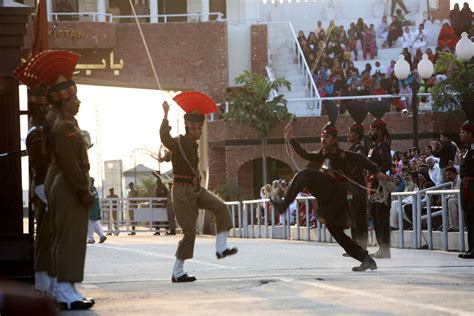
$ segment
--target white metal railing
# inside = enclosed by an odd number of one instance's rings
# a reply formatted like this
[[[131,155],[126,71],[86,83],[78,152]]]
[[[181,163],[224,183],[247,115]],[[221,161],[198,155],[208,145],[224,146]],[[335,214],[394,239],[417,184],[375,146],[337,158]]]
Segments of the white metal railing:
[[[265,68],[267,73],[267,76],[270,81],[275,81],[276,79],[272,69],[270,66],[266,66]],[[275,98],[275,97],[279,96],[278,95],[277,91],[273,89],[271,92],[271,97]]]
[[[421,190],[417,191],[403,192],[392,192],[391,196],[397,199],[399,203],[398,204],[399,209],[398,210],[399,230],[400,242],[401,248],[404,248],[404,231],[403,218],[404,212],[403,207],[402,198],[407,197],[412,197],[412,219],[413,239],[412,237],[413,248],[420,248],[422,245],[422,202],[422,197],[429,191],[443,189],[452,187],[452,182],[448,182],[443,184],[426,189]]]
[[[458,202],[457,204],[458,208],[459,228],[459,252],[465,252],[464,227],[464,215],[463,210],[461,206],[461,197],[460,190],[456,189],[457,190],[430,190],[426,192],[427,200],[427,219],[428,241],[428,248],[433,249],[432,217],[435,214],[430,211],[432,211],[431,200],[430,196],[439,195],[441,198],[441,202],[442,206],[441,211],[442,218],[443,236],[443,249],[448,251],[448,224],[447,217],[448,219],[447,208],[447,200],[450,195],[456,196]]]
[[[168,227],[168,219],[166,206],[167,198],[145,197],[138,198],[106,198],[100,199],[102,224],[106,227],[105,231],[117,234],[121,232],[143,232],[152,231],[159,228]]]
[[[93,22],[97,22],[100,21],[100,17],[104,17],[104,20],[107,21],[112,22],[112,14],[107,13],[91,12],[53,12],[48,14],[49,21],[50,20],[54,21],[58,21],[61,19],[58,17],[85,17],[87,18],[91,17]]]
[[[91,17],[93,22],[97,22],[101,20],[100,17],[104,17],[104,22],[115,22],[123,19],[127,19],[131,20],[136,17],[133,15],[113,15],[109,13],[91,12],[52,12],[48,14],[49,20],[55,21],[59,21],[61,17],[78,17],[76,18],[84,17],[88,18]],[[187,17],[189,22],[199,22],[204,21],[210,17],[215,16],[217,21],[224,21],[223,17],[223,13],[219,12],[211,12],[207,13],[200,13],[178,14],[162,14],[154,15],[150,14],[146,15],[137,15],[137,19],[148,19],[149,23],[158,23],[159,19],[163,19],[163,23],[168,23],[168,20],[173,18],[180,17]],[[197,18],[194,21],[193,18]]]

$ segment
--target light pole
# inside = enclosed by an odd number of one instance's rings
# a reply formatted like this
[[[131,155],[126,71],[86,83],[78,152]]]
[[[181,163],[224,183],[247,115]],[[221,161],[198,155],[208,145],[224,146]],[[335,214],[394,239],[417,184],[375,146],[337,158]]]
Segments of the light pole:
[[[418,113],[417,96],[418,90],[420,85],[417,78],[414,75],[410,86],[412,93],[411,105],[413,112],[413,132],[414,136],[413,141],[414,147],[418,148]],[[425,80],[430,78],[434,71],[434,67],[432,62],[428,58],[428,54],[423,54],[422,59],[418,64],[417,69],[419,75],[421,79]],[[402,54],[399,59],[396,63],[394,68],[395,76],[400,80],[405,80],[409,77],[410,73],[410,66]]]
[[[461,38],[456,45],[455,50],[455,54],[458,60],[462,62],[466,63],[470,61],[474,55],[474,43],[468,38],[468,34],[464,31],[461,36]]]

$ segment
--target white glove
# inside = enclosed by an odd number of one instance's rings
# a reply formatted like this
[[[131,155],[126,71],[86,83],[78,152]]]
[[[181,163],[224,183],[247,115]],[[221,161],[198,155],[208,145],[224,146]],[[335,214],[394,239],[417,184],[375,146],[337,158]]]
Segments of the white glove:
[[[35,187],[35,194],[36,194],[38,198],[40,198],[43,203],[47,204],[47,198],[46,198],[44,185],[40,185]]]

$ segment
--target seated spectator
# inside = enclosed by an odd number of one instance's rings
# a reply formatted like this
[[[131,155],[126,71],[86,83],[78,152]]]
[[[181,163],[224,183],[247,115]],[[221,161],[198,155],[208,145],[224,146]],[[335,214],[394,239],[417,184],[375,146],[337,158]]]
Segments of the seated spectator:
[[[379,60],[378,59],[375,63],[374,71],[374,75],[381,75],[383,72],[385,75],[386,71],[385,68],[382,66]]]
[[[389,27],[388,38],[387,36],[388,46],[392,48],[392,44],[403,34],[402,27],[398,20],[396,16],[393,16],[392,18],[392,22]]]
[[[469,6],[469,2],[464,2],[463,7],[460,13],[461,29],[460,28],[461,35],[463,31],[464,32],[468,33],[468,36],[472,26],[472,16],[473,14]]]
[[[298,33],[298,35],[297,39],[301,46],[301,44],[302,40],[307,41],[306,37],[303,31],[300,30]],[[312,33],[311,31],[310,35]]]
[[[387,94],[387,91],[382,87],[381,86],[380,82],[376,81],[374,83],[373,89],[371,94],[374,95],[383,95]]]
[[[416,69],[418,64],[422,59],[422,57],[423,53],[422,53],[421,49],[417,49],[413,58],[413,62],[411,63],[412,67],[412,69]]]
[[[387,78],[391,77],[394,72],[394,68],[396,63],[395,60],[391,60],[390,63],[391,64],[387,67],[386,74]]]
[[[428,167],[429,171],[428,169],[429,176],[431,180],[436,186],[441,184],[442,183],[441,170],[439,166],[436,162],[434,158],[430,157],[426,158],[426,163]]]
[[[403,29],[403,46],[401,47],[408,49],[410,52],[412,48],[414,40],[413,36],[408,26],[405,26]]]
[[[355,95],[359,94],[362,89],[362,86],[361,81],[356,72],[353,72],[347,82],[348,92],[349,95]]]
[[[346,78],[350,78],[352,75],[352,73],[355,73],[357,77],[359,76],[359,72],[358,68],[355,67],[353,62],[351,61],[348,66],[346,70],[345,76]]]
[[[314,32],[310,32],[308,38],[308,43],[309,49],[310,49],[312,53],[316,55],[318,48],[318,40]]]
[[[399,94],[403,96],[401,99],[402,111],[406,112],[411,105],[412,97],[411,98],[412,93],[412,89],[407,84],[404,80],[402,83],[402,87],[399,92]]]
[[[437,44],[439,49],[443,50],[447,49],[451,51],[454,51],[458,38],[454,30],[448,23],[444,23],[440,31],[438,38]]]
[[[387,17],[386,16],[382,16],[382,19],[380,23],[377,27],[377,32],[376,30],[377,36],[377,37],[383,40],[383,42],[382,46],[384,47],[386,43],[388,35],[389,27],[389,25],[387,21]]]
[[[396,16],[399,22],[402,26],[408,26],[412,23],[410,21],[406,19],[405,15],[403,14],[401,9],[397,9],[396,12]]]
[[[420,24],[418,28],[413,34],[413,50],[415,50],[419,49],[424,50],[427,46],[428,45],[427,41],[427,37],[426,32],[424,29],[424,24]]]
[[[346,69],[348,68],[348,66],[352,59],[352,48],[348,45],[347,45],[343,54],[343,68]]]
[[[448,208],[448,232],[455,231],[459,231],[459,205],[458,196],[455,194],[448,196],[447,204]],[[452,182],[452,186],[451,189],[458,190],[461,188],[461,181],[456,168],[452,167],[447,167],[445,170],[445,177],[448,182]],[[439,229],[442,230],[442,227]]]
[[[390,217],[390,227],[394,230],[399,230],[399,221],[400,203],[397,198],[391,202]],[[413,202],[413,196],[409,196],[402,199],[401,205],[403,214],[403,219],[411,224],[411,221],[406,212],[405,206],[409,205],[410,207]],[[414,186],[408,185],[406,181],[403,191],[396,191],[399,192],[416,192],[420,189],[413,183],[411,175],[407,177],[409,177],[410,181],[413,185]],[[402,177],[395,176],[395,183],[399,189]],[[407,228],[404,224],[405,230]]]
[[[433,62],[434,65],[435,62],[435,57],[431,49],[432,48],[427,48],[425,52],[427,55],[429,60]]]

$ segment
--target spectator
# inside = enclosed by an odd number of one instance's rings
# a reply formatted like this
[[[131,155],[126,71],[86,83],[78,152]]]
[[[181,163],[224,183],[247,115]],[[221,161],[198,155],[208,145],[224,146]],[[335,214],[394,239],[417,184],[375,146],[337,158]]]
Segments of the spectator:
[[[350,27],[347,33],[347,45],[351,50],[354,54],[355,60],[356,62],[358,59],[357,40],[357,30],[355,24],[356,23],[352,23],[351,22]]]
[[[420,24],[418,28],[413,34],[413,48],[414,50],[419,49],[423,50],[427,47],[428,43],[427,42],[427,38],[426,31],[424,31],[424,24]]]
[[[410,62],[411,68],[415,70],[418,64],[422,59],[422,56],[423,54],[421,49],[417,49],[415,53],[415,55],[412,62]]]
[[[315,33],[314,32],[310,32],[308,37],[307,44],[308,42],[308,47],[311,53],[312,53],[315,55],[316,55],[318,47],[318,40]]]
[[[447,204],[448,208],[448,217],[449,223],[448,232],[459,231],[459,202],[456,194],[448,196]],[[447,181],[452,182],[452,189],[459,190],[461,187],[461,181],[456,168],[452,167],[447,167],[445,170],[445,177]],[[439,229],[442,230],[442,227]]]
[[[398,4],[405,13],[406,14],[407,14],[411,11],[408,11],[403,1],[404,0],[392,0],[391,5],[391,14],[390,14],[392,17],[395,11],[396,5]]]
[[[298,35],[297,39],[301,47],[302,44],[303,39],[305,41],[307,41],[306,37],[303,31],[300,30],[298,33]],[[314,32],[311,32],[310,34],[311,36],[311,33],[314,34]]]
[[[385,75],[386,71],[385,68],[382,66],[379,60],[378,59],[375,63],[374,72],[374,76],[379,75],[381,75],[383,72]]]
[[[408,26],[412,23],[406,19],[404,13],[403,15],[402,10],[398,9],[397,8],[395,17],[396,16],[398,20],[402,27],[403,26]]]
[[[324,41],[325,39],[325,32],[322,26],[322,21],[318,21],[314,32],[316,36],[319,41]]]
[[[433,155],[440,158],[439,166],[443,174],[445,173],[445,169],[450,161],[454,162],[456,155],[457,151],[457,147],[449,138],[449,133],[445,131],[440,134],[440,142],[434,141],[431,143],[433,148]]]
[[[401,99],[402,111],[406,113],[411,104],[412,99],[411,94],[412,96],[412,90],[408,84],[404,81],[402,83],[402,87],[399,92],[399,94],[403,96]]]
[[[435,62],[435,56],[432,51],[431,48],[428,47],[425,52],[427,55],[429,60],[433,62],[434,65]]]
[[[390,215],[390,226],[392,230],[399,230],[399,221],[400,203],[398,199],[391,202]],[[412,195],[402,199],[401,207],[403,214],[403,219],[408,222],[411,223],[410,219],[407,215],[405,206],[409,206],[413,203],[413,199]],[[413,183],[411,175],[406,175],[410,180],[411,186],[406,181],[404,177],[403,180],[405,180],[405,184],[404,188],[402,192],[410,192],[414,191],[415,192],[419,191],[419,188]],[[402,179],[401,181],[402,177],[395,176],[395,184],[399,189]],[[405,226],[404,224],[404,228],[408,228]]]
[[[362,18],[358,18],[357,22],[355,26],[356,32],[356,40],[360,40],[361,42],[361,47],[363,47],[363,37],[366,26]]]
[[[402,47],[408,49],[410,52],[412,48],[414,40],[413,36],[408,26],[406,26],[402,29],[404,30],[403,35],[403,43]]]
[[[103,243],[108,238],[104,235],[104,231],[101,222],[101,209],[97,189],[94,185],[94,178],[91,177],[91,186],[90,188],[94,201],[89,210],[88,232],[87,237],[88,235],[87,242],[89,244],[95,244],[94,236],[94,232],[99,235],[100,238],[99,243]]]
[[[442,183],[442,179],[441,172],[439,165],[436,162],[434,158],[430,157],[425,159],[429,170],[428,169],[429,176],[432,181],[436,186],[441,184]]]
[[[387,67],[386,74],[387,77],[391,77],[394,72],[394,68],[396,63],[395,60],[391,60],[390,63],[389,67]]]
[[[150,10],[145,2],[146,1],[141,0],[138,4],[135,5],[135,11],[138,17],[139,16],[150,15]],[[149,22],[149,18],[148,18],[140,17],[142,18],[138,18],[139,22]]]
[[[468,33],[468,35],[473,35],[470,32],[472,25],[472,12],[469,6],[468,2],[464,2],[463,7],[460,13],[461,29],[460,28],[461,33],[464,32]]]
[[[449,16],[450,21],[457,36],[458,37],[462,36],[461,35],[463,26],[462,27],[461,13],[458,2],[457,4],[456,2],[452,10],[450,11]]]
[[[375,33],[374,26],[372,23],[368,29],[366,25],[363,35],[363,57],[365,61],[368,55],[370,55],[370,59],[374,59],[377,55],[376,35]]]
[[[388,38],[387,36],[388,46],[392,48],[392,44],[403,34],[402,29],[402,27],[397,18],[398,17],[392,16],[392,22],[389,27]]]
[[[388,35],[389,28],[389,25],[387,21],[387,17],[385,16],[383,16],[381,21],[377,27],[377,32],[376,30],[377,37],[383,40],[383,45],[382,43],[383,48],[386,44]]]
[[[444,23],[441,29],[438,37],[437,46],[440,50],[443,50],[447,49],[450,51],[454,51],[456,44],[458,40],[458,36],[456,35],[455,30],[448,24],[450,23]]]

